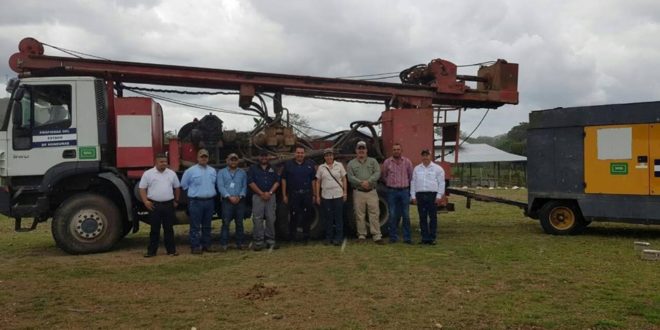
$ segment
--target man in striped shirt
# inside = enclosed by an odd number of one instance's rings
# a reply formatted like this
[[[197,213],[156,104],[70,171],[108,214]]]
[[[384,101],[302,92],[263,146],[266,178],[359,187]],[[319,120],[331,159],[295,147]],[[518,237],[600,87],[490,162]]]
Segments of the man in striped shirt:
[[[423,162],[414,168],[411,184],[410,194],[413,204],[417,204],[420,222],[420,227],[422,238],[421,244],[436,245],[437,219],[437,207],[441,204],[443,195],[445,190],[445,177],[444,170],[438,165],[432,162],[432,158],[429,150],[424,149],[421,153]]]
[[[402,155],[402,149],[400,143],[394,143],[392,150],[392,156],[386,159],[382,165],[381,176],[387,187],[387,198],[389,213],[389,239],[392,244],[398,241],[398,228],[400,219],[402,218],[402,229],[403,241],[407,244],[411,244],[410,219],[409,214],[410,192],[410,183],[412,176],[413,169],[412,162],[407,158]]]

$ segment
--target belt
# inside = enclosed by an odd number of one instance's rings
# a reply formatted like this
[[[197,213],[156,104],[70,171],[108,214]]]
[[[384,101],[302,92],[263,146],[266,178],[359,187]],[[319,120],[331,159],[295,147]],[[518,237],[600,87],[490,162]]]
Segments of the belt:
[[[373,190],[374,189],[369,189],[367,190],[358,188],[354,189],[361,192],[369,192]]]
[[[305,189],[301,189],[297,190],[292,190],[291,193],[300,194],[307,194],[311,193],[311,190]]]
[[[173,200],[163,201],[159,201],[149,200],[154,204],[170,204],[174,201]]]
[[[407,190],[410,188],[408,187],[393,187],[387,186],[388,189],[395,190]]]
[[[190,200],[205,201],[211,200],[215,199],[215,196],[211,196],[213,197],[189,197]]]

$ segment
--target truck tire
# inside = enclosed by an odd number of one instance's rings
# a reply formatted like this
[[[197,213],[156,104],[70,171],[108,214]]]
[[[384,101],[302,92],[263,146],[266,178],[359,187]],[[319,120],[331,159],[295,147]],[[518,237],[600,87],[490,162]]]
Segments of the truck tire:
[[[291,240],[295,238],[289,237],[289,229],[290,217],[288,205],[280,201],[278,201],[276,209],[276,221],[275,226],[277,239]],[[325,233],[325,223],[323,217],[321,216],[319,207],[315,205],[310,227],[310,239],[320,239],[324,237]]]
[[[117,207],[111,200],[96,194],[86,193],[72,196],[63,202],[55,212],[52,222],[52,235],[58,247],[70,254],[84,254],[101,252],[109,250],[121,239],[124,230],[120,213]]]
[[[545,233],[555,235],[572,235],[580,233],[588,224],[584,219],[577,205],[573,201],[553,200],[543,205],[539,212],[539,217],[540,223]]]
[[[357,218],[354,212],[354,205],[352,199],[346,202],[344,207],[346,211],[345,212],[346,219],[345,224],[345,228],[346,228],[344,232],[346,236],[357,236]],[[379,196],[379,219],[381,234],[383,238],[389,235],[389,224],[388,226],[389,212],[388,205],[384,196]],[[367,231],[368,229],[368,214],[366,218],[367,224]]]

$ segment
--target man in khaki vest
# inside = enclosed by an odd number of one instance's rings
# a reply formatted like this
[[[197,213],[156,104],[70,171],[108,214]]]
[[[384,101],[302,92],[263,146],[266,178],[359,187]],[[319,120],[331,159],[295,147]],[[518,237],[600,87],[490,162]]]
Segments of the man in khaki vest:
[[[377,181],[380,177],[380,166],[375,159],[367,156],[367,147],[365,141],[359,141],[356,146],[356,151],[357,157],[349,162],[347,166],[347,177],[353,189],[353,200],[357,226],[358,242],[365,242],[367,233],[365,219],[366,214],[368,211],[369,219],[369,229],[375,243],[380,244],[385,244],[381,235],[379,219],[379,202],[376,187]]]

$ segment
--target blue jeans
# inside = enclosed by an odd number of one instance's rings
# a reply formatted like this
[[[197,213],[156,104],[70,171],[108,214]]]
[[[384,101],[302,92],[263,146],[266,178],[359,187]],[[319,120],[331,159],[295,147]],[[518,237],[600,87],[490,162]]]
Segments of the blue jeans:
[[[321,207],[325,221],[326,240],[338,243],[343,240],[343,206],[344,202],[342,197],[330,199],[321,198]]]
[[[233,204],[226,198],[222,198],[222,223],[220,241],[221,246],[227,246],[229,239],[229,228],[232,221],[235,220],[236,232],[236,244],[238,247],[242,246],[244,228],[243,230],[243,222],[245,214],[245,202],[243,197],[237,204]]]
[[[190,199],[189,204],[189,209],[190,225],[189,234],[191,249],[196,250],[202,248],[209,248],[211,245],[211,222],[213,214],[215,211],[215,206],[214,199],[202,200]],[[201,240],[200,237],[200,226],[201,228]]]
[[[436,240],[437,222],[437,207],[435,203],[436,197],[436,192],[420,192],[416,194],[417,205],[420,222],[420,227],[422,238],[422,242],[431,242]]]
[[[398,231],[399,221],[402,217],[402,232],[404,242],[411,242],[411,229],[409,213],[410,193],[409,188],[401,189],[388,188],[387,199],[389,214],[389,236],[391,242],[396,242],[398,239]]]

